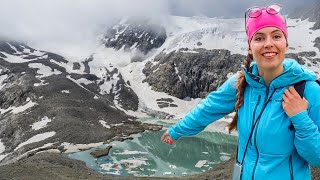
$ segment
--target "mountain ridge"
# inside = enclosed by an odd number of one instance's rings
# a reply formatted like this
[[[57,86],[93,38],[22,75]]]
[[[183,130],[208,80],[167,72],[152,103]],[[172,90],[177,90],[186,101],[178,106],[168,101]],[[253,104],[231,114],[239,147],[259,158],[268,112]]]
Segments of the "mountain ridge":
[[[240,70],[244,55],[247,51],[244,31],[237,19],[226,20],[201,18],[184,18],[180,17],[174,19],[178,25],[165,30],[165,37],[163,29],[159,26],[160,34],[154,33],[141,41],[136,38],[146,33],[138,28],[139,24],[133,24],[127,35],[113,34],[106,36],[102,40],[101,48],[94,52],[83,60],[72,62],[61,55],[32,48],[22,43],[4,41],[0,41],[0,65],[1,73],[0,106],[1,110],[0,121],[0,143],[4,148],[0,153],[0,164],[4,165],[26,161],[37,153],[52,150],[62,153],[68,150],[68,145],[103,143],[131,138],[130,135],[149,130],[154,131],[161,130],[161,126],[142,123],[136,119],[143,115],[162,116],[166,118],[178,118],[184,114],[202,98],[222,84],[227,77]],[[287,56],[291,57],[311,68],[316,69],[319,77],[320,55],[315,49],[303,49],[318,42],[312,42],[314,37],[319,35],[319,30],[304,28],[308,41],[300,46],[295,40]],[[313,26],[309,21],[291,20],[292,30],[307,26]],[[35,124],[44,120],[48,123],[39,129],[32,129]],[[183,29],[183,23],[189,20],[193,26],[186,25],[187,29]],[[116,37],[121,37],[118,42],[107,44]],[[124,28],[112,31],[126,33]],[[151,44],[152,39],[159,39],[158,43]],[[141,51],[142,55],[137,60],[137,51]],[[230,49],[216,48],[217,46],[226,47],[230,46]],[[234,25],[232,29],[227,30],[230,24]],[[37,139],[39,134],[45,139]],[[0,166],[0,171],[5,168],[5,166]],[[222,23],[220,26],[214,23]]]

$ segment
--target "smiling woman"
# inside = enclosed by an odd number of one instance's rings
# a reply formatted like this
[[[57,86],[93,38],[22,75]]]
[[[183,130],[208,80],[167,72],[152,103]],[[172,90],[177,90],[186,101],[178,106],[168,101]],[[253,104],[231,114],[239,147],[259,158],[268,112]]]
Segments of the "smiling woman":
[[[283,72],[283,61],[285,58],[285,54],[287,50],[287,42],[284,33],[276,27],[267,27],[258,31],[254,34],[250,43],[249,54],[252,55],[256,62],[258,67],[259,73],[265,81],[265,85],[269,85],[272,79],[273,79],[279,75]]]
[[[284,58],[288,47],[287,39],[288,35],[285,18],[280,14],[281,7],[277,5],[271,5],[266,7],[252,7],[247,10],[245,16],[245,23],[248,46],[248,54],[244,62],[244,69],[230,78],[220,87],[215,91],[211,93],[183,118],[162,135],[161,140],[168,144],[175,144],[180,137],[194,135],[204,130],[204,128],[214,121],[234,111],[237,112],[228,127],[230,132],[237,128],[239,136],[238,147],[233,177],[234,180],[271,179],[311,179],[309,163],[315,166],[320,166],[320,93],[320,87],[315,81],[317,77],[314,72],[299,64],[296,60]],[[300,96],[293,86],[300,81],[306,81],[304,97]]]

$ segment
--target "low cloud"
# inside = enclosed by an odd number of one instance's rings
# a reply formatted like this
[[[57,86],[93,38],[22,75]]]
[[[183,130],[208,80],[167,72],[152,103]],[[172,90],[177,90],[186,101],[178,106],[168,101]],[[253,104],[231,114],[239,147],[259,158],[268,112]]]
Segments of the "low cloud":
[[[91,47],[98,35],[103,33],[106,27],[113,22],[114,19],[123,16],[146,16],[159,23],[166,21],[166,17],[170,14],[184,16],[191,16],[202,15],[210,17],[216,16],[233,17],[243,17],[244,11],[249,7],[255,5],[263,5],[275,3],[286,4],[285,9],[292,9],[295,7],[315,1],[316,0],[309,0],[290,2],[286,0],[279,0],[275,1],[265,0],[258,1],[254,0],[230,0],[226,1],[216,0],[124,0],[8,0],[0,0],[1,4],[0,19],[1,28],[0,29],[0,38],[22,41],[33,44],[41,44],[43,50],[45,44],[51,48],[60,44],[73,46],[79,44],[86,44]]]

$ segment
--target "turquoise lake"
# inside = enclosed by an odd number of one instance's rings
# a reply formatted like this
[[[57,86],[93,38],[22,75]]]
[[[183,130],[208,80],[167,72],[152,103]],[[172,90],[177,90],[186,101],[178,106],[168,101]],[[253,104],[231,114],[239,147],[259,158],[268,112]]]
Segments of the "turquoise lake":
[[[160,141],[160,139],[164,131],[159,131],[157,132],[145,132],[134,136],[134,139],[121,142],[117,141],[84,151],[81,152],[66,154],[70,158],[81,160],[85,162],[87,166],[101,173],[110,175],[121,176],[181,176],[190,175],[203,172],[229,159],[232,153],[235,151],[238,137],[218,132],[203,132],[195,136],[182,138],[174,145],[168,145]],[[112,145],[109,155],[96,159],[90,155],[90,152],[99,149],[103,149],[109,145]]]

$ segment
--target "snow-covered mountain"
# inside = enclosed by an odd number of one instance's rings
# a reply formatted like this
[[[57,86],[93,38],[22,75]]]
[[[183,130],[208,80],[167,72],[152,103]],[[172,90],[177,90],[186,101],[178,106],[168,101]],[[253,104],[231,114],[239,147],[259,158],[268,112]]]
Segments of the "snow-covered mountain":
[[[242,60],[247,53],[247,45],[244,27],[244,19],[225,19],[202,17],[185,17],[171,16],[165,24],[153,24],[147,20],[139,21],[121,20],[104,34],[100,35],[99,44],[91,53],[86,56],[70,53],[66,48],[52,53],[50,49],[41,49],[41,44],[34,47],[30,44],[4,40],[0,42],[0,163],[6,164],[34,154],[40,151],[51,150],[62,152],[72,149],[92,147],[112,140],[129,138],[130,134],[141,132],[145,130],[160,130],[160,126],[140,123],[137,118],[152,116],[164,119],[178,119],[188,112],[209,92],[216,89],[231,75],[240,69]],[[314,28],[315,22],[311,22],[307,19],[287,19],[289,34],[289,49],[288,56],[293,57],[320,74],[320,50],[319,45],[320,29]],[[231,117],[218,122],[214,130],[224,131],[224,127]]]

